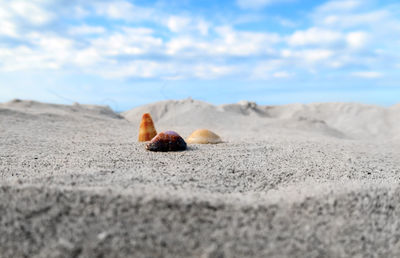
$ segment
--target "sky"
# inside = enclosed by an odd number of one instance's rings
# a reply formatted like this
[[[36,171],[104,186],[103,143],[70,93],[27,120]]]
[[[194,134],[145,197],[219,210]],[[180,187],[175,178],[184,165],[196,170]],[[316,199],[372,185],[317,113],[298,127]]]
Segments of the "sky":
[[[236,0],[231,1],[191,0],[162,0],[148,1],[119,0],[115,1],[95,0],[0,0],[0,102],[18,98],[65,104],[79,103],[107,105],[120,112],[146,103],[169,99],[191,98],[218,104],[248,100],[263,104],[307,103],[312,102],[361,102],[388,106],[400,102],[400,2],[396,0],[335,0],[331,1],[295,0]]]

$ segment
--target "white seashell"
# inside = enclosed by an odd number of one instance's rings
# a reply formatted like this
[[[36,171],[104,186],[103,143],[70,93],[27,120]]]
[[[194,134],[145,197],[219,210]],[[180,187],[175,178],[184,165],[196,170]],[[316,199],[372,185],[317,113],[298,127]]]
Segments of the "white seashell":
[[[187,143],[196,144],[212,144],[221,143],[222,141],[220,137],[218,135],[211,131],[206,129],[197,129],[199,130],[195,130],[187,139]]]

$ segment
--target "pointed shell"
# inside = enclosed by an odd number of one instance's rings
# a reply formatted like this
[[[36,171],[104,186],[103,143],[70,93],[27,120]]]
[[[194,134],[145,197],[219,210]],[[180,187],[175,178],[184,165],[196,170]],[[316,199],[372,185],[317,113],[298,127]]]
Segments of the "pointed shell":
[[[191,144],[212,144],[221,143],[222,141],[220,137],[218,135],[211,131],[206,129],[200,129],[196,130],[188,137],[186,141]]]
[[[166,131],[158,134],[146,145],[146,149],[150,151],[159,151],[163,152],[170,151],[176,151],[185,150],[187,146],[186,142],[184,140],[180,135],[173,131]]]
[[[139,142],[151,141],[150,140],[157,135],[156,129],[155,129],[153,121],[150,114],[149,113],[145,113],[144,115],[143,113],[142,119],[140,125],[138,139]]]

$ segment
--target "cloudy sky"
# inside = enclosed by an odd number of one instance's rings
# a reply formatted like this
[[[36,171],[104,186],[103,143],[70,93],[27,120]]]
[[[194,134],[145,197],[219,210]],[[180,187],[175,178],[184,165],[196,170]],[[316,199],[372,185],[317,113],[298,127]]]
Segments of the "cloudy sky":
[[[400,3],[396,0],[342,0],[338,1],[256,0],[217,1],[207,0],[106,1],[98,0],[0,0],[0,101],[7,101],[13,98],[32,99],[49,102],[66,103],[78,102],[109,105],[116,110],[122,110],[153,101],[190,97],[218,104],[248,99],[263,104],[280,104],[298,102],[352,101],[388,105],[400,102]]]

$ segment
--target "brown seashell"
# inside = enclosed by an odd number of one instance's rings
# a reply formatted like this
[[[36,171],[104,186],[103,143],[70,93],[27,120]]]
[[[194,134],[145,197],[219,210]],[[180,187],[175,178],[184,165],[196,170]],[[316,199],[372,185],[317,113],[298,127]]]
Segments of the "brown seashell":
[[[146,145],[146,149],[150,151],[159,151],[163,152],[170,151],[176,151],[185,150],[187,146],[186,142],[184,140],[180,135],[173,131],[167,131],[157,134],[151,141],[151,142]]]
[[[206,129],[199,129],[197,130],[196,130],[188,137],[186,141],[189,143],[194,144],[212,144],[221,143],[222,141],[220,137],[218,135],[211,131]]]
[[[151,141],[150,140],[157,135],[156,129],[155,129],[153,121],[150,114],[149,113],[145,113],[144,115],[143,113],[142,119],[140,125],[138,139],[139,142]]]

